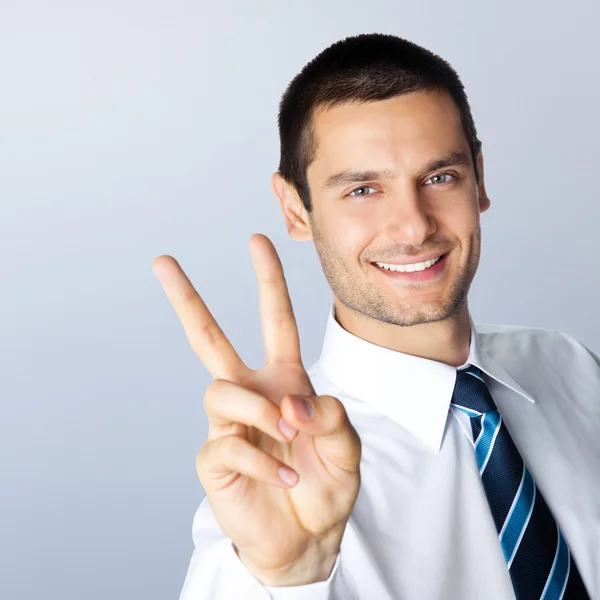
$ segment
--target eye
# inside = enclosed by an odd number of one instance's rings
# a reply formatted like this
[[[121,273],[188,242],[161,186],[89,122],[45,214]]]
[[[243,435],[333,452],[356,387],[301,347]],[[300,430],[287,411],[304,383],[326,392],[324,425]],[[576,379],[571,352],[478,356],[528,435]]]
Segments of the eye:
[[[371,189],[376,191],[378,190],[376,190],[370,186],[362,186],[360,187],[355,189],[350,192],[347,196],[362,197],[368,196],[369,194],[362,193],[358,194],[355,194],[356,191]]]
[[[428,180],[426,181],[430,181],[434,179],[434,178],[451,177],[456,180],[455,176],[448,173],[439,173],[434,175]],[[433,184],[442,185],[446,183],[449,183],[449,181],[438,181]]]

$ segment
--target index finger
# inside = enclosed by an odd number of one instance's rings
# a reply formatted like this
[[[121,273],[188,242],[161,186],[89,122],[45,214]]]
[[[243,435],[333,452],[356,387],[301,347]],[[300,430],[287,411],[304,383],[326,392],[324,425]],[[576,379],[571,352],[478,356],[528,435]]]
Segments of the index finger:
[[[191,346],[210,373],[216,379],[225,379],[232,380],[247,368],[212,315],[189,279],[175,258],[168,255],[162,255],[153,260],[152,267],[174,309],[179,317]]]
[[[261,234],[254,234],[250,239],[250,246],[257,279],[259,285],[260,305],[260,311],[265,349],[266,364],[283,363],[302,364],[301,354],[298,330],[281,262],[274,246],[269,238]]]

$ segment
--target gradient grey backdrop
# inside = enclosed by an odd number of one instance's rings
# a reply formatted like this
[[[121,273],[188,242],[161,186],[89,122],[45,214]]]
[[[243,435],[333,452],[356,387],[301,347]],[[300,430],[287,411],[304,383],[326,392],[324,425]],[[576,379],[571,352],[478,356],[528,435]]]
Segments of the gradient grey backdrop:
[[[178,598],[192,551],[191,520],[204,495],[195,471],[195,457],[207,434],[202,395],[211,378],[187,343],[184,332],[150,266],[156,255],[171,254],[180,261],[242,357],[255,369],[264,362],[255,281],[247,239],[257,231],[271,236],[282,258],[297,316],[306,366],[317,360],[331,296],[312,245],[289,240],[269,179],[278,162],[277,105],[285,86],[307,61],[332,42],[356,33],[377,31],[404,36],[444,56],[458,71],[466,87],[485,154],[485,175],[492,206],[482,218],[483,255],[469,301],[475,321],[532,325],[566,331],[599,353],[600,335],[597,247],[600,210],[597,165],[599,157],[598,8],[589,3],[393,1],[214,2],[174,0],[132,1],[0,0],[0,599],[5,600],[165,600]]]

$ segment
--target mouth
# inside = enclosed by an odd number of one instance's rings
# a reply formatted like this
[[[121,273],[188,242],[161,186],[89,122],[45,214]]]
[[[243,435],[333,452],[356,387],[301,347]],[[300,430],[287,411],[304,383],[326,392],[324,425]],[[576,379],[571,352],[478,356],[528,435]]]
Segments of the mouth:
[[[400,282],[422,282],[435,280],[442,276],[446,269],[450,252],[447,252],[434,259],[421,263],[417,263],[410,265],[396,265],[377,262],[370,263],[374,268],[388,278]]]

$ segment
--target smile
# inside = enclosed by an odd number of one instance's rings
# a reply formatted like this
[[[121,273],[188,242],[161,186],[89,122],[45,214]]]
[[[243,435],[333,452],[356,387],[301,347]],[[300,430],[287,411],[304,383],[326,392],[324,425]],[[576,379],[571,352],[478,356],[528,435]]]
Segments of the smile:
[[[397,265],[378,262],[374,263],[381,268],[392,271],[403,272],[407,272],[422,271],[431,267],[439,261],[443,257],[441,256],[437,257],[437,258],[423,262],[403,265]]]

